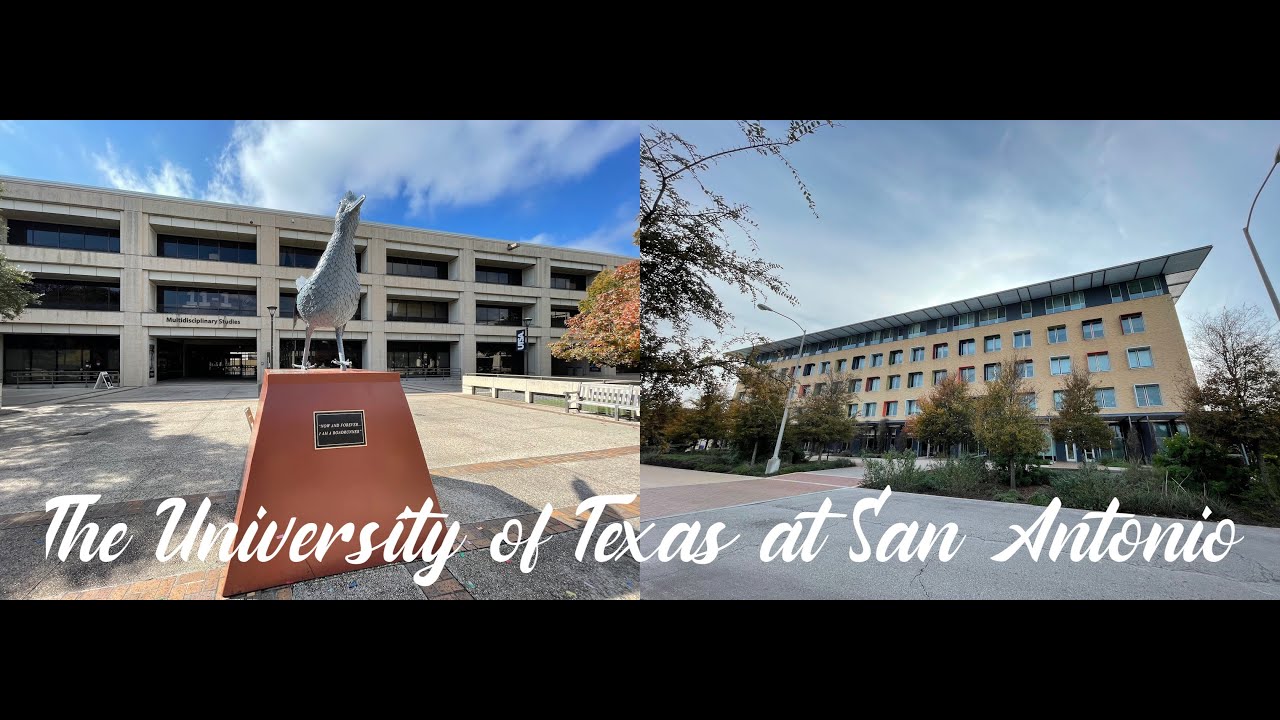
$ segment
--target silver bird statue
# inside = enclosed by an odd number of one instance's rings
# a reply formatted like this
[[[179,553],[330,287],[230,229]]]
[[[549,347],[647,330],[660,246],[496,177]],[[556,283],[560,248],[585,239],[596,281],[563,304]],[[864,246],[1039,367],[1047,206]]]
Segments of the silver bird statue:
[[[298,292],[295,305],[294,326],[300,316],[306,323],[306,337],[301,364],[293,366],[304,370],[314,367],[308,363],[310,342],[315,329],[319,327],[334,327],[339,357],[335,362],[343,371],[352,364],[346,360],[342,341],[345,324],[352,319],[359,305],[360,289],[357,272],[354,240],[360,217],[360,207],[366,196],[357,197],[348,191],[339,202],[334,231],[310,278],[303,276],[297,277],[296,284]]]

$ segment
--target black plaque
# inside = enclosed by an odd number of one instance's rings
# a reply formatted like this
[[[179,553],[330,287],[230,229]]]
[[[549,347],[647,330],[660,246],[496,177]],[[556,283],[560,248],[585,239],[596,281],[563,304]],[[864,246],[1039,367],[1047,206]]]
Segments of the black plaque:
[[[314,427],[315,449],[327,449],[347,447],[366,446],[365,419],[363,410],[352,410],[348,411],[318,411],[314,413]]]

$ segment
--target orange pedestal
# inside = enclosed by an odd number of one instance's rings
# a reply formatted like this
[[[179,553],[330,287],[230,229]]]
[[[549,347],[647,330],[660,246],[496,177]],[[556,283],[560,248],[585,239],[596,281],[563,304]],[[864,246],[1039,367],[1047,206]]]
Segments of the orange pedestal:
[[[256,519],[260,534],[268,521],[277,521],[276,535],[284,534],[289,518],[298,518],[293,532],[286,536],[284,548],[269,561],[231,559],[222,594],[231,595],[386,563],[381,547],[361,566],[348,563],[345,556],[358,550],[361,529],[369,522],[378,522],[373,544],[386,539],[406,506],[419,511],[427,498],[434,500],[434,513],[441,511],[398,372],[322,370],[266,371],[246,462],[235,520],[239,532]],[[288,551],[297,529],[314,522],[321,531],[328,522],[335,531],[347,522],[356,525],[351,541],[336,540],[320,562],[311,553],[305,562],[291,562]],[[419,545],[433,527],[434,520],[423,527]],[[411,521],[404,521],[399,543],[407,536]],[[303,554],[315,546],[314,538],[300,548]],[[256,517],[260,506],[268,512],[261,520]],[[271,537],[271,549],[282,541]]]

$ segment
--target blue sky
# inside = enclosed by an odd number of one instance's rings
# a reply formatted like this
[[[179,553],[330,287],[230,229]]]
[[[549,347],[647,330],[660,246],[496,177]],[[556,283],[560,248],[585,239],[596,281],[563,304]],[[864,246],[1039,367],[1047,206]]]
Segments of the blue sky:
[[[774,306],[815,331],[1204,245],[1215,247],[1177,305],[1185,334],[1194,315],[1226,305],[1255,304],[1271,315],[1270,303],[1241,232],[1250,204],[1280,145],[1280,121],[1064,121],[1058,122],[844,121],[839,128],[821,130],[787,152],[813,194],[820,217],[814,219],[786,168],[756,155],[735,156],[707,173],[708,185],[729,199],[752,206],[761,256],[785,266],[781,273],[800,302],[794,307],[781,300]],[[1280,280],[1280,171],[1260,197],[1250,230],[1275,283]],[[778,340],[799,334],[785,319],[755,310],[749,299],[726,287],[720,294],[737,319],[734,335],[750,330]],[[734,122],[661,120],[657,125],[676,131],[708,153],[742,140]]]
[[[0,174],[331,215],[342,192],[348,189],[369,195],[361,215],[365,220],[638,256],[633,240],[638,190],[638,121],[28,121],[0,120]]]

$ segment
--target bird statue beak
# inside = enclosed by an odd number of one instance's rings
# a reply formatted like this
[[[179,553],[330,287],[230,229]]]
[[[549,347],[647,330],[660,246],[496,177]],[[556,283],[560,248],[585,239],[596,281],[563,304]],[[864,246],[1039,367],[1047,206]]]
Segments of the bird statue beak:
[[[366,199],[366,196],[362,195],[359,199],[357,199],[354,203],[348,210],[351,211],[358,209]]]

